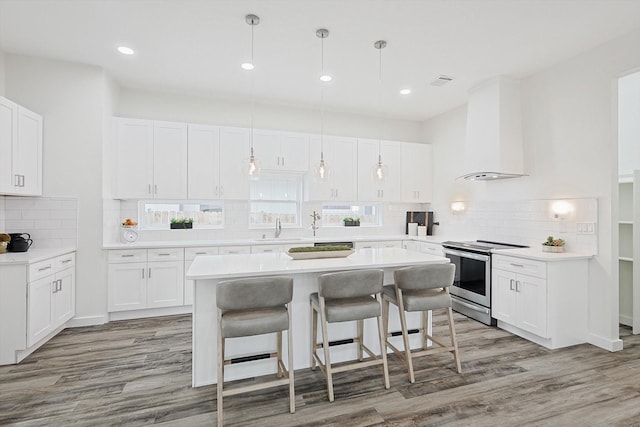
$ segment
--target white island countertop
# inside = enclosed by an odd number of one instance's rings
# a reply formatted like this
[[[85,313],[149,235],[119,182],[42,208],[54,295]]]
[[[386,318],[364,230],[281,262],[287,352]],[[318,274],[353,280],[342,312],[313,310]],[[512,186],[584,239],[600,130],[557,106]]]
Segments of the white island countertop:
[[[570,252],[552,253],[554,252],[543,252],[541,248],[516,248],[514,249],[495,249],[491,252],[494,254],[506,255],[515,257],[548,262],[551,261],[562,261],[584,259],[589,259],[593,257],[593,255],[584,253]]]
[[[0,255],[0,265],[6,265],[29,264],[37,262],[73,252],[77,250],[75,247],[67,247],[65,248],[54,248],[32,249],[26,252],[7,252]]]
[[[285,253],[265,253],[237,255],[198,256],[186,274],[186,279],[197,280],[284,274],[291,274],[347,270],[373,268],[400,267],[424,264],[439,263],[449,263],[447,258],[399,248],[368,248],[358,250],[350,256],[342,258],[328,258],[301,260],[294,260]]]

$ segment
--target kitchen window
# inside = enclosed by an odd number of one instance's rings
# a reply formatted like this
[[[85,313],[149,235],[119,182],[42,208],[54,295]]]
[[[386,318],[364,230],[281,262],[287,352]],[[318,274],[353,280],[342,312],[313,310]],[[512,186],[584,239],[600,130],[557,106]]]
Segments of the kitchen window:
[[[249,228],[270,228],[275,227],[276,221],[279,217],[282,227],[293,228],[301,226],[301,205],[303,180],[302,175],[294,174],[268,174],[264,173],[257,179],[250,181],[249,224]]]
[[[321,222],[323,227],[335,227],[344,226],[344,218],[350,218],[360,221],[360,226],[382,226],[382,221],[381,208],[378,204],[364,205],[340,204],[322,205],[322,218]]]
[[[171,201],[163,202],[155,202],[139,201],[139,225],[141,229],[168,229],[172,219],[193,219],[193,228],[202,229],[216,229],[223,228],[224,224],[224,211],[222,202],[195,202],[191,201],[183,203]]]

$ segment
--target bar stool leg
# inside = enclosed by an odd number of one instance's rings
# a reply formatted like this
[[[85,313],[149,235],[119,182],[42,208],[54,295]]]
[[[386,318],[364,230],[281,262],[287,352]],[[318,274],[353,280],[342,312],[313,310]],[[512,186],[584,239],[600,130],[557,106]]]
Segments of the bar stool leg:
[[[295,385],[294,376],[293,349],[292,331],[291,324],[292,322],[291,317],[291,305],[287,304],[287,309],[289,313],[289,323],[287,333],[288,360],[289,389],[290,405],[290,413],[295,413],[295,398],[294,383]]]
[[[332,372],[331,367],[329,346],[327,330],[328,326],[325,316],[325,305],[323,297],[319,297],[320,303],[320,317],[322,332],[323,342],[323,346],[325,358],[325,366],[327,381],[327,385],[329,401],[332,402],[334,401],[334,394],[332,380]]]
[[[451,337],[451,342],[454,349],[453,353],[457,371],[459,373],[461,373],[461,366],[459,356],[457,341],[453,319],[452,308],[450,307],[447,309],[449,325],[449,329]]]
[[[277,378],[279,378],[283,377],[284,373],[282,369],[281,363],[282,361],[282,331],[279,331],[276,333],[277,337],[277,375],[276,373]]]
[[[311,308],[311,351],[310,353],[311,357],[310,362],[311,370],[315,370],[317,365],[316,366],[316,361],[314,356],[316,351],[317,341],[317,328],[318,314],[313,304],[310,304]]]
[[[218,342],[217,357],[218,361],[217,372],[217,426],[223,426],[223,394],[224,372],[224,339],[222,336],[222,331],[220,319],[218,321]]]
[[[382,316],[378,315],[377,318],[378,327],[378,331],[380,342],[381,355],[383,362],[383,369],[385,389],[389,389],[390,387],[389,374],[388,370],[386,342],[386,335]],[[376,294],[376,298],[381,305],[382,303],[380,294]]]
[[[424,311],[421,313],[422,321],[422,334],[423,346],[423,350],[427,350],[429,342],[428,335],[428,311]]]
[[[363,361],[363,327],[364,321],[362,320],[358,320],[357,323],[358,348],[358,359],[359,361]]]
[[[400,317],[402,333],[403,340],[405,353],[405,361],[408,367],[408,371],[410,383],[414,383],[415,379],[412,361],[411,349],[409,344],[408,329],[407,331],[406,316],[402,296],[402,291],[399,289],[397,289],[397,297],[398,309]]]
[[[383,303],[382,301],[383,307],[382,306],[383,314],[383,323],[384,331],[385,343],[385,347],[384,349],[386,353],[389,334],[388,332],[389,314],[389,301],[385,298],[383,296]]]

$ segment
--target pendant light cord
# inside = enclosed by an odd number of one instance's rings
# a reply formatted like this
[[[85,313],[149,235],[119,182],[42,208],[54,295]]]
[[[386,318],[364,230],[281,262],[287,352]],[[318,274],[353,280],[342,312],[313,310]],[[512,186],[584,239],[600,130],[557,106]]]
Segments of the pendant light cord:
[[[253,150],[254,150],[253,144],[254,134],[254,75],[253,70],[250,74],[250,82],[251,104],[250,127],[250,155],[253,156],[254,154]],[[254,28],[255,24],[251,23],[251,64],[254,65]]]
[[[324,85],[321,84],[321,121],[320,132],[321,140],[320,138],[321,146],[321,161],[324,161],[323,154],[324,146],[323,142],[324,136]],[[324,35],[321,39],[321,75],[324,75]]]

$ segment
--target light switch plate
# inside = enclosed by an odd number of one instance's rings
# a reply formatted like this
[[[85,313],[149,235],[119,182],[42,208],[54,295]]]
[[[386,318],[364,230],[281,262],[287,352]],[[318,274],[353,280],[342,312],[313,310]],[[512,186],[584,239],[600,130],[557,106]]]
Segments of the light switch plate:
[[[592,235],[596,234],[596,223],[592,222],[577,222],[576,224],[577,234],[582,235]]]

